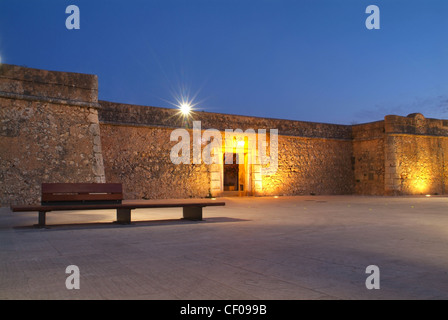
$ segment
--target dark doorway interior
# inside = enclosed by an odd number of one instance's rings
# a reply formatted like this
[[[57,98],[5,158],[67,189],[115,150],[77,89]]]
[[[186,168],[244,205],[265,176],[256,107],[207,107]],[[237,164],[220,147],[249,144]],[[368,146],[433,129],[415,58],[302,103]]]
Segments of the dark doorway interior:
[[[237,159],[238,159],[237,154],[233,153],[225,153],[224,156],[224,191],[238,191],[239,179],[239,165]],[[232,160],[232,163],[230,163],[230,160]]]

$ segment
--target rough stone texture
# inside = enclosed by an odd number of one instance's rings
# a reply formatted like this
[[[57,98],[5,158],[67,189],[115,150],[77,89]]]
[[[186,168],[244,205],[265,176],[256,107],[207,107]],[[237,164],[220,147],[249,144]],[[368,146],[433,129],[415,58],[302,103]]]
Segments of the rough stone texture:
[[[448,120],[425,118],[422,114],[418,113],[414,113],[405,117],[393,115],[389,115],[385,117],[385,132],[390,134],[395,133],[440,136],[448,137]]]
[[[389,153],[386,163],[386,184],[385,186],[387,194],[446,194],[448,183],[448,174],[446,166],[448,163],[448,158],[445,152],[448,147],[448,138],[413,135],[390,135],[387,140]]]
[[[0,65],[0,199],[2,204],[23,203],[35,203],[39,201],[41,182],[123,182],[126,199],[153,199],[203,197],[221,194],[223,182],[223,164],[173,164],[170,159],[170,150],[177,142],[170,142],[170,133],[177,128],[189,128],[191,142],[194,137],[191,132],[193,120],[200,121],[202,130],[217,129],[224,135],[224,129],[266,129],[278,129],[278,169],[275,174],[261,175],[265,166],[254,164],[244,167],[245,182],[245,194],[262,195],[343,194],[385,195],[416,194],[446,194],[448,185],[448,120],[429,119],[418,113],[405,117],[389,115],[381,121],[351,126],[201,112],[196,112],[185,122],[175,109],[160,108],[98,101],[97,76],[40,70],[8,65]],[[190,154],[192,160],[193,147],[191,143]]]
[[[386,116],[384,121],[353,126],[353,156],[355,175],[355,193],[361,194],[378,195],[435,194],[446,194],[448,185],[447,167],[448,159],[445,154],[448,147],[448,121],[444,120],[425,118],[421,113],[414,113],[406,117],[391,115]]]
[[[176,165],[171,162],[170,157],[171,147],[178,142],[170,142],[171,129],[163,128],[139,127],[111,125],[101,124],[101,133],[105,171],[108,182],[123,183],[124,195],[125,199],[156,199],[202,197],[208,196],[210,189],[210,167],[205,164],[182,164]],[[193,154],[192,147],[189,154]]]
[[[384,150],[385,146],[384,121],[379,121],[371,123],[353,126],[353,155],[352,160],[355,182],[354,192],[357,194],[370,195],[380,195],[384,194],[384,181],[385,167]]]
[[[221,191],[219,188],[222,183],[220,175],[221,167],[216,170],[212,167],[193,165],[172,165],[169,159],[169,152],[174,143],[170,143],[169,135],[173,129],[182,125],[182,121],[176,114],[177,110],[171,109],[137,106],[100,101],[102,108],[100,113],[101,129],[106,175],[109,182],[120,180],[128,191],[126,197],[155,199],[156,198],[181,198],[187,196],[199,197],[208,195],[209,191],[214,195],[219,195]],[[341,194],[349,194],[353,192],[353,174],[351,161],[352,147],[350,126],[250,117],[196,112],[188,124],[192,128],[192,120],[201,121],[201,129],[220,129],[224,141],[224,129],[254,129],[257,133],[258,129],[279,129],[278,148],[279,152],[277,173],[267,176],[261,176],[259,168],[255,165],[250,170],[252,186],[245,186],[255,195]],[[209,175],[201,178],[200,175]]]
[[[276,173],[272,175],[264,175],[262,178],[263,195],[287,195],[332,194],[349,194],[353,193],[353,172],[351,163],[352,145],[351,141],[328,139],[306,138],[280,136],[278,143],[279,147],[278,162],[278,169]]]
[[[40,199],[41,183],[50,182],[105,182],[105,177],[102,156],[96,96],[91,96],[96,90],[96,77],[92,76],[35,70],[13,66],[3,65],[0,68],[1,89],[0,96],[0,181],[0,197],[2,204],[10,204],[37,203]],[[78,86],[93,86],[85,89]],[[47,98],[47,94],[53,99]]]
[[[170,151],[175,142],[170,142],[171,129],[137,126],[129,126],[102,124],[101,131],[105,170],[108,182],[123,182],[126,199],[144,199],[206,197],[211,191],[212,167],[204,164],[198,165],[172,164],[170,160]],[[255,193],[259,195],[335,194],[348,194],[352,193],[353,174],[350,161],[352,141],[304,138],[279,136],[279,150],[278,171],[273,175],[261,177],[262,191]],[[190,130],[190,159],[192,159],[193,149],[192,134]],[[254,168],[252,175],[254,181],[259,173]],[[220,194],[219,190],[212,194]],[[251,190],[256,190],[254,185]]]
[[[96,75],[81,74],[77,73],[58,72],[28,68],[12,65],[0,64],[0,92],[5,93],[10,93],[33,97],[43,97],[47,99],[53,98],[58,99],[81,102],[98,102],[98,81]]]
[[[446,153],[448,146],[448,121],[442,120],[425,118],[421,113],[410,114],[406,117],[390,116],[385,116],[385,131],[387,135],[385,149],[385,194],[447,194],[448,180],[447,171],[448,159]]]
[[[222,131],[226,129],[240,129],[244,130],[251,129],[257,130],[262,129],[277,129],[280,135],[342,139],[351,139],[351,126],[343,125],[308,122],[244,116],[226,114],[203,112],[194,112],[187,122],[189,128],[192,128],[192,121],[201,121],[201,125],[202,129],[208,129],[212,128]],[[131,105],[102,101],[98,101],[101,105],[100,122],[107,123],[138,125],[147,125],[174,128],[184,127],[184,123],[177,109],[160,108],[156,107]]]

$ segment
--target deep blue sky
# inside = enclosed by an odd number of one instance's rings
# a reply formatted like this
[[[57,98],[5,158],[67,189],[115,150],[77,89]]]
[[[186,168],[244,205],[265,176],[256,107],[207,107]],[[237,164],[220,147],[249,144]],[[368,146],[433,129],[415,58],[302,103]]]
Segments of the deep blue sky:
[[[176,94],[189,93],[198,104],[196,109],[215,112],[310,121],[350,124],[381,120],[387,114],[405,115],[421,111],[426,117],[448,118],[448,0],[442,0],[155,0],[86,0],[0,0],[0,55],[2,62],[42,69],[96,74],[99,78],[99,99],[111,101],[173,108]],[[65,8],[71,4],[77,5],[81,13],[81,30],[67,30]],[[381,30],[367,30],[365,9],[372,3],[380,8]]]

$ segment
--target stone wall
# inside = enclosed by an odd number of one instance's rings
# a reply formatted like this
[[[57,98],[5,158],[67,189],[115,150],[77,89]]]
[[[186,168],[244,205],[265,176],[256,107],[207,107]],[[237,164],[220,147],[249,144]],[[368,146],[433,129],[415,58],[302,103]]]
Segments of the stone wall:
[[[262,181],[263,195],[304,195],[343,194],[349,194],[353,193],[353,183],[354,179],[351,161],[352,148],[352,144],[350,140],[327,139],[286,136],[279,136],[278,147],[279,152],[278,157],[278,169],[275,174],[263,176]]]
[[[406,117],[392,116],[385,116],[385,130],[386,134],[385,153],[385,194],[397,195],[404,194],[446,194],[448,185],[448,174],[447,170],[448,162],[447,153],[448,149],[448,121],[444,120],[425,118],[422,114],[416,113]]]
[[[376,122],[358,125],[354,125],[352,129],[353,139],[353,150],[352,161],[354,173],[354,193],[364,195],[384,195],[385,157],[384,152],[385,144],[384,120]]]
[[[412,114],[406,117],[389,115],[382,121],[350,126],[241,116],[201,112],[196,112],[187,124],[191,128],[193,119],[201,121],[202,129],[215,128],[221,130],[239,128],[243,130],[250,128],[256,130],[274,128],[279,129],[279,167],[275,175],[261,177],[262,192],[257,193],[263,195],[330,194],[345,194],[352,193],[365,195],[406,194],[447,194],[447,155],[448,120],[427,119],[421,114]],[[149,126],[173,129],[185,124],[173,109],[137,106],[100,101],[103,108],[100,114],[100,121],[105,124],[126,124],[132,126]]]
[[[203,197],[219,194],[223,181],[223,165],[189,164],[173,165],[169,156],[171,149],[177,142],[170,142],[170,133],[177,128],[187,128],[192,142],[192,121],[200,121],[202,130],[217,129],[224,135],[225,129],[267,129],[278,129],[278,169],[273,175],[261,175],[264,166],[252,165],[242,171],[247,178],[245,190],[255,195],[350,194],[376,195],[427,194],[446,194],[448,186],[448,120],[429,119],[418,113],[405,117],[390,115],[381,121],[351,126],[233,115],[195,111],[189,119],[183,120],[176,109],[141,106],[99,101],[97,76],[40,70],[2,64],[0,68],[0,189],[1,205],[32,203],[39,203],[41,182],[123,182],[126,199],[153,199]]]
[[[0,68],[0,182],[0,199],[3,205],[10,204],[32,204],[40,202],[41,183],[50,182],[105,182],[98,117],[97,90],[97,76],[38,70],[2,64]]]
[[[123,182],[127,197],[155,199],[160,198],[204,197],[211,191],[214,195],[219,193],[210,183],[211,176],[219,176],[219,169],[214,171],[213,166],[201,165],[173,165],[170,161],[169,154],[174,142],[170,142],[170,134],[172,130],[185,124],[174,109],[131,105],[100,101],[102,107],[100,115],[102,141],[106,175],[109,181]],[[254,129],[257,133],[257,129],[279,129],[278,148],[279,152],[277,173],[259,178],[257,168],[253,167],[252,179],[261,182],[261,193],[252,184],[252,192],[258,195],[340,194],[349,194],[353,192],[353,184],[351,126],[273,119],[200,112],[195,112],[186,124],[191,128],[193,120],[200,121],[202,129],[217,129],[221,131],[224,142],[224,129]]]
[[[108,182],[123,183],[124,195],[125,199],[155,199],[178,198],[198,198],[208,196],[210,189],[210,166],[203,164],[182,164],[174,165],[170,159],[171,147],[177,142],[170,142],[171,129],[146,126],[137,126],[101,124],[101,132],[105,171]],[[194,153],[191,148],[190,154]]]
[[[243,130],[252,129],[256,130],[261,129],[278,129],[279,135],[341,139],[351,139],[351,126],[300,121],[286,120],[254,117],[226,114],[194,111],[186,124],[192,129],[192,121],[201,121],[201,125],[202,129],[208,129],[212,128],[222,131],[226,129],[236,129],[238,128]],[[103,101],[98,101],[101,105],[100,120],[101,123],[140,125],[160,127],[175,128],[185,127],[185,124],[179,114],[177,109],[133,105]]]
[[[393,115],[389,115],[382,121],[353,126],[352,130],[353,136],[353,153],[355,184],[355,193],[369,195],[397,195],[420,194],[446,194],[448,183],[448,159],[445,154],[448,147],[448,120],[429,119],[418,113],[414,113],[405,117]]]

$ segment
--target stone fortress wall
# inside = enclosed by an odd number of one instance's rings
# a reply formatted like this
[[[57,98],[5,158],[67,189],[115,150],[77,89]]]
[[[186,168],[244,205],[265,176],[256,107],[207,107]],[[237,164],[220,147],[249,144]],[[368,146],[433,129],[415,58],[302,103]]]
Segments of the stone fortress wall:
[[[175,109],[131,105],[98,100],[98,79],[92,75],[40,70],[3,64],[0,68],[0,196],[2,205],[40,202],[40,184],[44,182],[119,182],[123,184],[126,199],[153,199],[203,197],[220,194],[220,169],[216,165],[171,163],[169,155],[174,142],[169,141],[173,129],[186,128]],[[201,112],[195,112],[188,122],[191,137],[192,120],[201,121],[201,129],[219,129],[222,133],[226,129],[278,129],[278,171],[271,175],[261,175],[259,166],[253,166],[250,175],[253,195],[360,194],[365,195],[447,194],[447,176],[448,120],[428,119],[420,114],[412,114],[406,117],[389,115],[381,121],[356,125],[340,125]]]
[[[36,203],[40,196],[41,182],[104,182],[105,178],[102,154],[98,115],[98,86],[97,77],[93,75],[45,71],[3,64],[0,68],[0,198],[3,205],[14,203]]]
[[[214,195],[220,192],[212,187],[213,165],[175,165],[171,163],[169,154],[172,147],[177,142],[170,142],[170,134],[173,129],[181,127],[182,123],[175,109],[130,105],[101,101],[100,122],[106,176],[110,182],[126,182],[129,197],[154,199],[159,198],[207,196],[210,192]],[[262,129],[278,129],[278,170],[273,176],[259,176],[261,187],[256,195],[329,194],[347,194],[352,193],[353,172],[350,157],[352,149],[350,126],[271,119],[204,112],[195,112],[187,127],[192,128],[192,120],[201,120],[201,130],[217,129],[223,132],[227,129],[255,130]],[[191,140],[193,135],[190,130]]]

